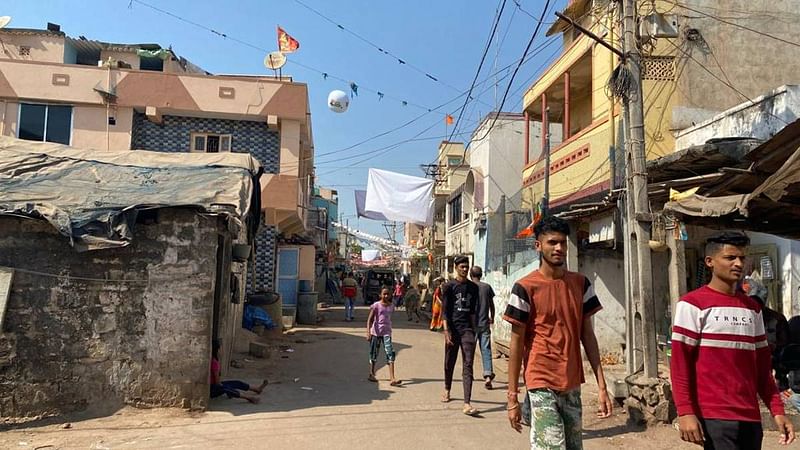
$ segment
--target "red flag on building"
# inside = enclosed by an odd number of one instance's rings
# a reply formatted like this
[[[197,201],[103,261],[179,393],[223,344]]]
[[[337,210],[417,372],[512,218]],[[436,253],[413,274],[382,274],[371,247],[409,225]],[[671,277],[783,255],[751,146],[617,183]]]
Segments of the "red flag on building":
[[[542,206],[541,202],[538,202],[534,211],[532,223],[518,233],[515,237],[517,239],[523,239],[531,237],[534,235],[534,228],[537,223],[542,219]]]
[[[278,50],[283,53],[291,53],[296,51],[299,49],[300,45],[298,41],[289,35],[279,25],[277,27]]]

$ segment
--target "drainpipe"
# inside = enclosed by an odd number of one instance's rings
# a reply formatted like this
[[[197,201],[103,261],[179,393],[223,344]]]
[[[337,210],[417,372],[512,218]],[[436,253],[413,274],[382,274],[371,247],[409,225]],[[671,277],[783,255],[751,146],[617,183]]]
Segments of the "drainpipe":
[[[112,93],[111,82],[111,57],[109,57],[108,64],[107,87],[109,95],[105,98],[106,108],[106,138],[107,150],[110,150],[110,127],[109,123],[110,105],[110,94]]]
[[[563,110],[562,133],[562,142],[567,140],[570,136],[570,75],[569,71],[565,71],[563,75],[564,79],[564,100],[563,104],[564,112]]]

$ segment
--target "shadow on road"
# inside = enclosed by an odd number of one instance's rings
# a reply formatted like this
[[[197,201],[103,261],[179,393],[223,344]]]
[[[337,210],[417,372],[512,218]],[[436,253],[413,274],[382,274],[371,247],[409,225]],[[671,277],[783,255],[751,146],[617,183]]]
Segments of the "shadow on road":
[[[343,307],[326,309],[323,313],[323,327],[311,327],[297,328],[291,333],[283,336],[280,349],[267,360],[254,360],[244,369],[230,369],[224,379],[238,379],[255,384],[264,377],[271,381],[262,394],[260,404],[251,404],[239,399],[215,398],[210,400],[209,411],[225,411],[235,415],[293,411],[333,405],[339,406],[366,405],[378,400],[385,400],[404,386],[391,387],[385,356],[381,349],[376,367],[378,383],[368,381],[368,343],[366,339],[366,308],[359,308],[354,322],[344,322]],[[419,327],[420,324],[405,322],[405,312],[399,311],[393,315],[393,328]],[[411,347],[396,340],[392,343],[398,356]]]

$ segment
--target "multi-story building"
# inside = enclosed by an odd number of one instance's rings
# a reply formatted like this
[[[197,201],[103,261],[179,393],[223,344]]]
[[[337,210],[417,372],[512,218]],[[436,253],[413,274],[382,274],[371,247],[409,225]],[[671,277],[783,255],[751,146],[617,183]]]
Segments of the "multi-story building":
[[[256,281],[249,289],[276,289],[277,237],[304,232],[313,174],[313,146],[307,86],[285,77],[279,79],[265,76],[211,75],[167,48],[152,44],[117,44],[67,36],[58,25],[49,24],[44,30],[7,28],[0,30],[0,134],[25,139],[63,143],[82,148],[106,150],[142,149],[167,152],[239,152],[252,154],[263,166],[261,206],[265,224],[257,237]]]

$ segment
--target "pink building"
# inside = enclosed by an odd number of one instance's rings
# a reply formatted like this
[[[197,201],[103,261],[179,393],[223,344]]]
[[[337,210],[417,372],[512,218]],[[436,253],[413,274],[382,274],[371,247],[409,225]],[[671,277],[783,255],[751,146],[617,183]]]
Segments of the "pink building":
[[[277,236],[288,236],[306,231],[306,211],[310,203],[310,188],[313,184],[313,144],[307,86],[285,77],[278,79],[266,76],[212,75],[167,49],[155,44],[115,44],[67,36],[58,25],[48,24],[47,29],[0,29],[0,135],[32,140],[57,142],[81,148],[147,150],[170,152],[236,152],[252,154],[266,170],[262,178],[262,209],[266,225],[258,236],[256,288],[276,289]]]

